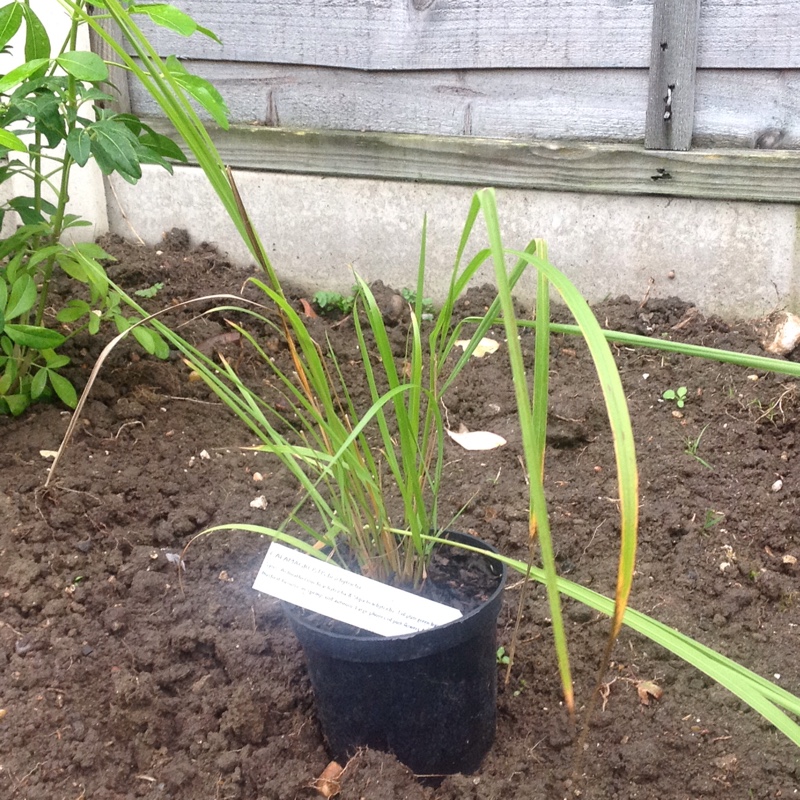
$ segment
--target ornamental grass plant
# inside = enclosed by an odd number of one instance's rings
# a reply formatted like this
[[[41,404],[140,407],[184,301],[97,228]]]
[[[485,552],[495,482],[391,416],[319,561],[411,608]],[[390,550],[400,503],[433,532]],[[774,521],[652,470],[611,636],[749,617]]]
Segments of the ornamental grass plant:
[[[286,402],[280,408],[245,383],[230,362],[208,358],[155,319],[151,322],[258,438],[257,447],[280,459],[302,488],[302,498],[283,527],[267,528],[230,523],[207,530],[253,530],[291,544],[316,557],[327,558],[319,544],[338,552],[344,542],[364,574],[392,582],[418,585],[425,580],[425,562],[442,529],[437,497],[443,474],[444,423],[441,404],[448,389],[487,330],[501,321],[505,329],[530,493],[529,538],[531,549],[528,561],[499,558],[524,576],[546,584],[565,699],[573,707],[567,643],[560,611],[560,596],[571,597],[612,618],[603,664],[622,625],[627,625],[698,668],[738,696],[800,746],[799,699],[782,688],[660,622],[627,607],[634,567],[638,510],[636,457],[627,406],[608,340],[627,336],[603,330],[575,286],[548,261],[544,243],[534,239],[523,251],[505,249],[493,190],[481,190],[472,200],[457,251],[448,294],[433,323],[422,325],[420,299],[411,307],[409,333],[401,355],[394,351],[380,309],[369,286],[359,278],[353,314],[361,363],[371,396],[368,408],[357,408],[348,391],[347,370],[328,342],[317,340],[305,320],[288,301],[233,182],[189,98],[204,104],[221,127],[227,126],[222,100],[174,64],[159,58],[123,3],[107,0],[95,4],[119,25],[126,48],[107,33],[95,16],[83,17],[118,55],[121,64],[145,85],[192,153],[266,276],[251,282],[263,295],[258,301],[237,301],[235,308],[280,337],[291,356],[287,366],[275,363],[250,325],[232,324],[257,355]],[[620,546],[618,576],[613,600],[556,575],[544,485],[549,339],[551,330],[584,337],[596,367],[614,437],[620,504]],[[493,268],[498,296],[485,316],[455,324],[452,308],[482,264]],[[535,321],[518,320],[511,294],[531,266],[538,273]],[[536,357],[533,379],[527,376],[518,340],[519,330],[528,324],[536,329]],[[567,328],[549,323],[549,289],[558,291],[578,323]],[[192,28],[182,11],[154,20],[179,32]],[[400,496],[399,514],[386,506],[384,489],[391,482]],[[424,225],[416,298],[424,296],[425,234]],[[453,351],[464,326],[472,326],[467,349],[460,355]],[[761,359],[757,368],[787,371],[777,359]],[[468,255],[480,218],[484,224],[474,255]],[[736,357],[692,348],[692,355],[732,359]],[[639,341],[645,337],[627,337],[630,344],[663,347],[668,343]],[[302,508],[313,505],[318,519],[312,524]],[[71,10],[83,7],[71,0],[59,0]]]

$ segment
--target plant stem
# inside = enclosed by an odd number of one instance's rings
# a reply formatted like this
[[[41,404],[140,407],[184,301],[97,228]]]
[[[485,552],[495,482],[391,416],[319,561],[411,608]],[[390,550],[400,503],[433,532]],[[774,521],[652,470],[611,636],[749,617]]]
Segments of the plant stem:
[[[64,159],[60,169],[61,173],[56,202],[56,213],[51,219],[51,232],[49,237],[51,244],[57,243],[63,232],[64,219],[69,198],[69,183],[71,168],[74,162],[65,147]],[[46,259],[42,272],[43,278],[35,320],[37,326],[41,326],[47,304],[50,283],[54,269],[56,253]],[[66,118],[69,135],[76,125],[77,101],[76,80],[72,75],[68,74],[67,111]],[[79,21],[77,17],[72,14],[69,35],[61,51],[75,51],[77,44],[77,37]],[[37,187],[41,192],[41,182],[37,182]],[[80,7],[84,5],[81,0]],[[71,115],[69,111],[76,112]]]

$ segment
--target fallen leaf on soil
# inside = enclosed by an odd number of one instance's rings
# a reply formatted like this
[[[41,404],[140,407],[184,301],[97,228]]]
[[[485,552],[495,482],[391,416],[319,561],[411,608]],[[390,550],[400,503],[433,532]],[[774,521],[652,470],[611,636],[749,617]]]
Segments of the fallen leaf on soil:
[[[484,337],[480,341],[473,352],[472,357],[481,358],[488,354],[496,352],[499,347],[499,343],[497,341]],[[470,340],[459,340],[455,342],[455,346],[461,347],[464,352],[470,343]]]
[[[49,450],[39,450],[40,454],[43,458],[48,459],[54,459],[57,455],[57,451]]]
[[[506,444],[506,440],[502,437],[491,432],[485,431],[463,431],[455,432],[447,429],[448,435],[458,444],[464,449],[472,451],[479,451],[495,449]]]
[[[340,779],[344,770],[342,766],[333,760],[326,767],[317,779],[311,785],[319,794],[326,798],[331,798],[338,794],[341,790]]]
[[[650,706],[650,699],[659,700],[663,694],[662,688],[652,681],[640,681],[636,687],[641,704]]]
[[[300,298],[300,302],[303,308],[303,312],[306,317],[313,318],[317,318],[318,314],[314,311],[310,304],[308,300],[304,298]]]
[[[212,336],[201,343],[196,347],[199,351],[207,355],[211,354],[215,348],[231,344],[235,344],[239,342],[242,336],[237,332],[226,332]]]

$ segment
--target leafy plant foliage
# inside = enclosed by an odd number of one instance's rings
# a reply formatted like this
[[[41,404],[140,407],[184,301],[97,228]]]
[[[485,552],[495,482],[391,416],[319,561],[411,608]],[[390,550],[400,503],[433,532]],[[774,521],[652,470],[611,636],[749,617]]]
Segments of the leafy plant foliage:
[[[67,212],[72,167],[84,167],[92,158],[104,174],[116,173],[133,184],[142,176],[142,164],[157,164],[171,171],[170,161],[186,161],[180,147],[130,114],[118,114],[100,105],[114,100],[103,88],[109,77],[107,64],[95,53],[76,50],[78,19],[73,17],[69,35],[55,55],[44,24],[26,3],[17,1],[0,8],[0,48],[5,48],[16,33],[24,31],[24,62],[0,78],[0,185],[19,175],[27,179],[27,190],[0,204],[0,223],[7,234],[0,241],[0,413],[21,414],[31,402],[56,397],[72,408],[77,400],[73,386],[59,371],[69,363],[68,357],[56,351],[68,338],[85,329],[94,335],[105,320],[113,320],[120,331],[131,325],[121,310],[125,296],[110,284],[104,265],[110,256],[97,244],[69,241],[69,230],[91,224]],[[75,281],[75,294],[56,315],[49,309],[48,296],[57,269]],[[132,333],[147,352],[163,357],[169,353],[166,343],[155,331],[139,326]]]

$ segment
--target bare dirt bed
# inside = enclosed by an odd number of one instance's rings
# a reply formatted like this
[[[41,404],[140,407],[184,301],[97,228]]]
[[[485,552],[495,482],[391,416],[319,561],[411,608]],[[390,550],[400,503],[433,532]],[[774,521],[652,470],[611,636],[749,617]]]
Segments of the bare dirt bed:
[[[20,419],[0,419],[0,759],[0,795],[17,800],[121,800],[131,798],[278,800],[316,797],[310,785],[328,763],[301,654],[276,602],[250,589],[268,541],[242,532],[209,537],[191,545],[180,587],[176,566],[167,558],[208,525],[225,522],[279,523],[296,499],[295,490],[266,456],[238,449],[253,438],[189,376],[179,359],[159,363],[123,345],[105,367],[54,485],[43,490],[48,464],[39,451],[57,449],[69,415],[57,406],[37,406]],[[687,358],[615,347],[634,422],[642,479],[640,550],[632,605],[722,652],[800,694],[800,580],[798,392],[795,381]],[[497,742],[477,775],[447,777],[438,787],[422,785],[389,755],[365,751],[350,762],[341,785],[341,800],[539,798],[786,798],[799,796],[798,751],[755,713],[697,671],[638,635],[624,632],[614,652],[602,709],[598,709],[575,772],[577,736],[562,710],[544,595],[539,586],[530,591],[512,683],[500,689]],[[605,594],[613,591],[618,524],[615,475],[610,436],[588,353],[575,339],[554,338],[547,486],[561,572]],[[469,453],[450,443],[443,517],[468,504],[459,523],[515,558],[526,553],[526,491],[507,366],[502,349],[492,357],[474,361],[446,401],[451,424],[501,433],[509,445],[488,453]],[[110,272],[130,290],[164,281],[153,308],[210,291],[238,290],[242,279],[210,248],[191,249],[173,234],[158,252],[113,240],[105,243],[120,260]],[[600,322],[613,327],[725,348],[761,352],[750,325],[703,318],[684,302],[617,300],[597,307]],[[565,603],[578,700],[584,707],[593,688],[608,621],[578,604]],[[508,646],[520,586],[511,579],[500,621],[499,642]],[[225,330],[218,314],[183,330],[198,344]],[[350,325],[320,320],[341,353],[355,347]],[[90,366],[101,342],[80,338],[72,355]],[[664,390],[689,387],[684,409],[660,400]],[[463,311],[482,312],[486,293],[472,292]],[[641,691],[646,680],[664,689],[660,701]],[[89,369],[76,365],[70,376],[82,387]],[[249,505],[263,494],[266,510]]]

